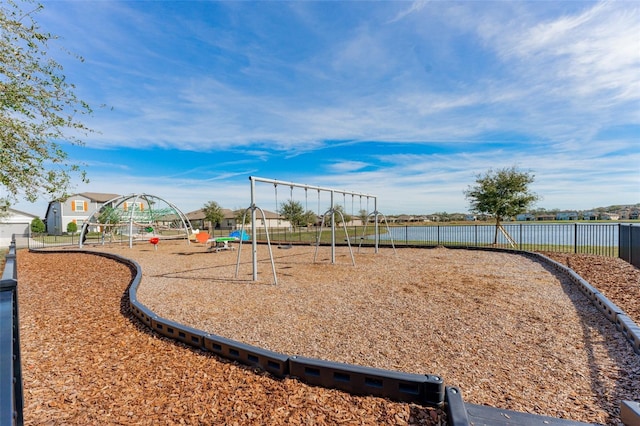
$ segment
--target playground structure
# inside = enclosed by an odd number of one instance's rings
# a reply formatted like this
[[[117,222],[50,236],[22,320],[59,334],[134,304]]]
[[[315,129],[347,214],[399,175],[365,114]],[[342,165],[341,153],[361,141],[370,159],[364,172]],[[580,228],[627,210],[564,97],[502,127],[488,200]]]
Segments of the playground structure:
[[[191,225],[187,217],[178,207],[158,196],[142,193],[116,197],[106,202],[101,208],[95,210],[82,225],[80,234],[79,247],[82,248],[89,232],[101,232],[103,245],[107,237],[111,242],[116,235],[126,236],[131,249],[135,240],[151,241],[156,246],[161,239],[175,238],[183,234],[188,244]]]
[[[320,245],[322,233],[326,218],[330,216],[331,232],[331,263],[336,264],[336,215],[340,217],[352,263],[355,266],[355,260],[343,213],[336,202],[336,194],[342,194],[346,205],[346,195],[352,196],[352,211],[354,197],[366,198],[368,209],[369,199],[373,200],[374,209],[371,213],[367,211],[367,223],[370,216],[374,218],[374,241],[375,253],[379,253],[379,218],[382,217],[389,233],[389,227],[385,216],[377,210],[377,196],[370,194],[304,184],[250,176],[251,192],[251,204],[243,214],[241,231],[243,234],[247,213],[251,213],[252,255],[253,281],[258,281],[257,234],[256,210],[260,212],[264,227],[272,271],[274,278],[274,284],[277,285],[277,277],[267,222],[264,210],[256,205],[256,183],[268,183],[274,186],[276,210],[278,210],[277,186],[290,187],[291,195],[290,201],[293,201],[293,188],[303,188],[305,192],[305,201],[308,197],[308,190],[316,190],[318,195],[318,216],[320,212],[320,194],[324,192],[330,194],[330,207],[323,213],[319,232],[317,236],[314,263],[317,258],[318,249]],[[238,277],[242,244],[242,240],[240,240],[235,275]],[[364,232],[360,242],[359,249],[364,238]],[[395,253],[395,247],[391,239],[392,246]],[[278,216],[281,213],[277,211]]]

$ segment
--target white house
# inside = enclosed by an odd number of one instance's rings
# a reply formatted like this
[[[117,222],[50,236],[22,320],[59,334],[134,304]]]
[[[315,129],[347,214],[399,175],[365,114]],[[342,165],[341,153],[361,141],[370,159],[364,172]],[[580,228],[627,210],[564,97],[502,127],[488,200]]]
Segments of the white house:
[[[38,216],[9,208],[7,208],[0,217],[0,246],[5,248],[9,246],[14,235],[16,239],[16,245],[22,247],[27,245],[26,240],[30,233],[30,228],[31,222]]]

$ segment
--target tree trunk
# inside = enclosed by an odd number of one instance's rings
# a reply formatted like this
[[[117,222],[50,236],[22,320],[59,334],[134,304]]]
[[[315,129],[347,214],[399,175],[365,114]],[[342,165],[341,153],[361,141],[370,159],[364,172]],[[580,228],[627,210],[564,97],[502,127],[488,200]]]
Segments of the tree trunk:
[[[500,218],[498,217],[496,217],[496,224],[495,229],[494,240],[493,245],[496,246],[497,244],[498,233],[500,225]]]

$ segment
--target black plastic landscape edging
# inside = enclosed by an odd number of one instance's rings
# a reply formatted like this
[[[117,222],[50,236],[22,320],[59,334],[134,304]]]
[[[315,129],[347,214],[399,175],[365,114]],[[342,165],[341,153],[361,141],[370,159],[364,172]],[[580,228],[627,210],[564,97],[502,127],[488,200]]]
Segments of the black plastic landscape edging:
[[[137,300],[137,290],[142,278],[142,270],[137,262],[112,253],[83,250],[31,250],[40,253],[76,253],[91,254],[110,258],[129,266],[135,273],[129,287],[129,302],[132,313],[143,323],[157,333],[205,351],[213,352],[222,357],[264,370],[278,377],[290,376],[312,385],[338,389],[354,394],[378,396],[398,401],[416,403],[426,406],[447,407],[448,424],[453,426],[472,425],[498,426],[503,425],[588,425],[584,423],[472,404],[465,404],[460,390],[455,387],[445,387],[443,379],[436,375],[420,375],[373,368],[278,353],[215,335],[161,317]],[[635,351],[640,354],[640,328],[619,308],[571,269],[539,253],[518,250],[489,247],[470,247],[458,246],[449,248],[513,253],[540,260],[566,275],[623,334],[631,344]],[[640,426],[640,408],[636,402],[621,401],[622,422],[628,426]]]
[[[0,425],[22,425],[24,407],[23,386],[21,362],[18,303],[18,292],[16,246],[14,238],[5,257],[5,262],[0,281]]]

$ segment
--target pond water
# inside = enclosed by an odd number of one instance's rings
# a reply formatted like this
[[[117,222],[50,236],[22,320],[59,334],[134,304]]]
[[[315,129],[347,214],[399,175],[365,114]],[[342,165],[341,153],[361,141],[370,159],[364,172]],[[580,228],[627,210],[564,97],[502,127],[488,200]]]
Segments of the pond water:
[[[509,244],[509,238],[518,245],[604,246],[602,247],[618,246],[619,230],[619,223],[603,223],[529,224],[523,223],[511,224],[507,223],[503,225],[504,232],[498,231],[498,244]],[[392,238],[394,242],[401,244],[422,243],[444,245],[453,244],[485,245],[494,243],[496,229],[494,225],[486,225],[457,225],[411,226],[389,227],[388,233],[386,227],[380,226],[380,241],[388,241]],[[375,235],[368,235],[367,239],[373,239]]]

